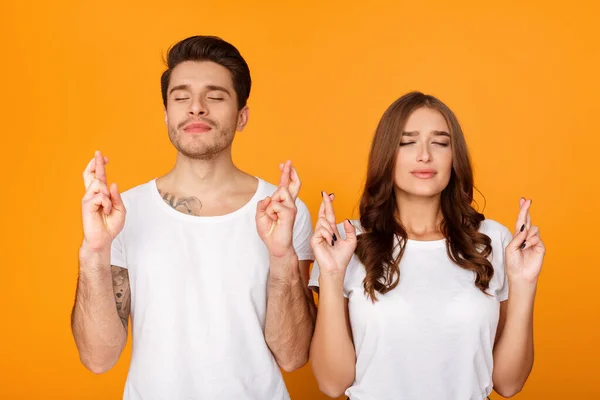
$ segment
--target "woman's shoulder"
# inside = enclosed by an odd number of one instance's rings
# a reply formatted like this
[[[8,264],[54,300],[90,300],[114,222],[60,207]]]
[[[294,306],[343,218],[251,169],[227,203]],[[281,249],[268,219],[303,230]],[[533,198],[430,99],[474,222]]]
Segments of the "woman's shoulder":
[[[500,223],[494,220],[490,219],[486,219],[481,222],[479,229],[480,232],[485,234],[493,239],[497,238],[503,241],[509,236],[512,236],[510,231],[507,227]]]
[[[354,220],[349,220],[356,230],[356,234],[359,235],[363,233],[364,233],[364,229],[362,227],[360,223],[360,220],[356,219],[352,219]],[[344,240],[346,237],[346,235],[343,221],[337,224],[337,228],[341,236]]]

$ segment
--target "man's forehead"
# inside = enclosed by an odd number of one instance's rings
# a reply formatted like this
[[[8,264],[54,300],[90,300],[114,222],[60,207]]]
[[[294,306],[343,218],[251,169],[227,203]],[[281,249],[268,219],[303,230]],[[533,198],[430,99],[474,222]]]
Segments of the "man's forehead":
[[[173,70],[171,75],[170,86],[173,86],[183,84],[188,84],[194,86],[198,85],[202,86],[211,85],[217,85],[232,88],[232,80],[230,72],[224,67],[216,63],[209,61],[186,61],[176,66]]]

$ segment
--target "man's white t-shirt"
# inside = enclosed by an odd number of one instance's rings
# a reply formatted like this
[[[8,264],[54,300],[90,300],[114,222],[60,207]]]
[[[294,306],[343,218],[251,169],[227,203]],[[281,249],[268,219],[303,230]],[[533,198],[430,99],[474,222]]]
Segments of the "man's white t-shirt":
[[[408,240],[400,265],[400,280],[397,287],[384,295],[378,294],[375,304],[364,293],[365,268],[354,254],[345,275],[344,294],[349,300],[349,314],[357,360],[355,382],[345,393],[353,400],[483,400],[492,392],[493,349],[499,314],[499,303],[508,299],[508,286],[505,274],[504,250],[513,237],[508,229],[493,220],[484,220],[479,230],[491,238],[493,251],[489,258],[494,268],[494,274],[486,296],[474,284],[474,273],[464,269],[450,261],[446,249],[446,240],[428,241]],[[315,261],[309,286],[318,287],[319,269]],[[338,231],[345,238],[344,226],[339,224]],[[353,221],[353,226],[360,226],[360,221]]]
[[[267,248],[258,235],[255,220],[257,202],[274,193],[277,187],[258,178],[257,191],[250,201],[238,210],[224,216],[202,217],[183,214],[167,205],[159,194],[155,180],[126,191],[122,197],[127,210],[125,227],[112,243],[111,264],[128,269],[131,291],[131,310],[133,341],[131,362],[124,392],[124,400],[285,400],[289,398],[280,370],[264,339],[269,259]],[[310,245],[312,223],[306,205],[298,199],[293,242],[299,260],[313,260]]]

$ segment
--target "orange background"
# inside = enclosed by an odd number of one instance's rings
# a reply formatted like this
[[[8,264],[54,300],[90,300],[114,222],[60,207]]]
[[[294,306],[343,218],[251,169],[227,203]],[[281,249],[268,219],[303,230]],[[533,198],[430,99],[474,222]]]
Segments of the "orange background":
[[[533,222],[540,225],[548,251],[539,287],[535,317],[536,360],[534,370],[519,399],[599,399],[600,317],[597,289],[600,276],[598,257],[599,156],[600,70],[599,2],[507,1],[484,5],[477,1],[390,1],[278,2],[188,1],[132,2],[102,1],[22,2],[6,0],[0,5],[2,153],[0,160],[0,258],[4,269],[0,342],[0,399],[121,399],[130,353],[129,346],[114,370],[96,377],[80,365],[70,330],[70,316],[77,274],[77,250],[81,240],[80,201],[83,191],[81,172],[97,148],[110,157],[109,178],[125,190],[162,174],[172,166],[175,154],[164,127],[159,81],[163,66],[161,58],[170,44],[193,34],[215,34],[236,45],[250,65],[254,84],[250,100],[250,124],[236,139],[233,158],[242,169],[276,183],[279,161],[292,158],[304,181],[302,196],[315,217],[321,189],[336,193],[338,219],[355,216],[372,133],[385,108],[400,95],[415,89],[439,96],[457,113],[468,139],[478,187],[487,199],[485,215],[513,228],[520,196],[533,197]],[[322,399],[308,366],[285,377],[293,399]]]

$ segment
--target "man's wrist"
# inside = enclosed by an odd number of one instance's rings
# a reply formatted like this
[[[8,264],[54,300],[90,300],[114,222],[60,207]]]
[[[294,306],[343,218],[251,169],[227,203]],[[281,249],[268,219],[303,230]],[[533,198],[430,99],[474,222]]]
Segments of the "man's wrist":
[[[110,268],[110,253],[111,249],[110,246],[106,248],[98,249],[92,248],[84,241],[79,250],[79,255],[80,269],[99,268],[107,267]]]
[[[270,277],[280,280],[290,280],[299,279],[299,274],[298,267],[299,263],[297,255],[293,248],[288,251],[277,255],[269,254],[270,272]]]

